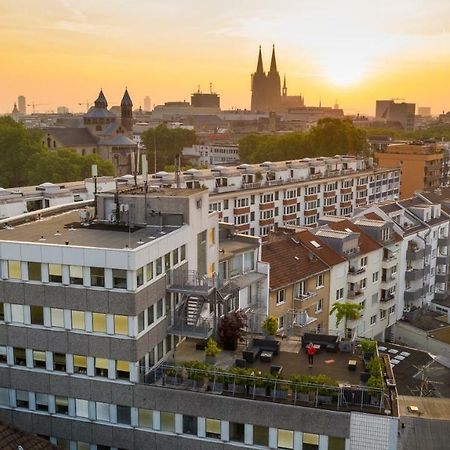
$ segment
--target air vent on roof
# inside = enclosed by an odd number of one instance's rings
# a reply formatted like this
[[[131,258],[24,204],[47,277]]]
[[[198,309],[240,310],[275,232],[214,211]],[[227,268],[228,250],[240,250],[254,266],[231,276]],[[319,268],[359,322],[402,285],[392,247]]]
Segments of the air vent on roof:
[[[298,261],[301,259],[297,256],[294,256],[294,259]]]
[[[350,233],[352,232],[352,230],[348,228],[345,228],[345,232],[346,231]]]
[[[320,248],[320,244],[316,241],[315,240],[311,241],[311,243],[314,247],[319,248]]]

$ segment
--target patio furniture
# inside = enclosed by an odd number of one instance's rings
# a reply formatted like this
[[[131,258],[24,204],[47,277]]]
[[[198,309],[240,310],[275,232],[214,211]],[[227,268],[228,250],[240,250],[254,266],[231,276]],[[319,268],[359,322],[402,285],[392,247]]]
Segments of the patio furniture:
[[[333,352],[337,350],[338,344],[338,336],[333,335],[329,335],[310,333],[305,333],[302,340],[302,345],[305,349],[310,342],[321,347],[319,348],[324,348],[328,351],[332,351]]]
[[[254,338],[251,343],[242,353],[243,358],[249,363],[253,363],[260,355],[263,351],[272,352],[274,356],[279,354],[280,342],[274,339],[270,339]]]
[[[260,360],[263,362],[271,362],[273,357],[274,353],[270,351],[262,351],[260,355]]]
[[[357,360],[351,359],[348,362],[348,369],[351,371],[356,371],[357,364]]]
[[[282,366],[276,365],[272,365],[270,368],[270,373],[273,375],[277,376],[281,376],[283,368]]]
[[[243,359],[250,363],[252,363],[257,360],[257,359],[259,356],[261,351],[260,348],[254,347],[250,348],[245,349],[247,350],[242,351],[242,355]]]

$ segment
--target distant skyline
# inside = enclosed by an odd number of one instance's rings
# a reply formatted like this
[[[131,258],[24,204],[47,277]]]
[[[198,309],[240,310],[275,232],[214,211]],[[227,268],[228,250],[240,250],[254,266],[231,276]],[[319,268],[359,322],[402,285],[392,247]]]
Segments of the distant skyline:
[[[0,4],[0,57],[3,63],[0,72],[0,113],[10,112],[19,95],[25,95],[28,104],[36,103],[38,111],[54,110],[63,105],[76,112],[86,110],[80,103],[93,102],[102,87],[110,106],[118,104],[127,85],[135,107],[143,106],[144,97],[149,95],[153,106],[167,101],[188,100],[199,84],[204,92],[209,91],[209,82],[221,97],[222,108],[250,108],[250,74],[255,70],[258,46],[262,45],[265,69],[268,70],[272,43],[276,46],[278,67],[281,75],[287,74],[288,95],[303,94],[307,106],[323,105],[332,106],[336,100],[346,113],[375,114],[375,99],[402,98],[419,106],[431,106],[433,115],[450,109],[450,4],[447,0],[380,0],[376,2],[365,0],[286,0],[282,2],[254,0],[205,1],[197,0],[94,0],[17,0]]]

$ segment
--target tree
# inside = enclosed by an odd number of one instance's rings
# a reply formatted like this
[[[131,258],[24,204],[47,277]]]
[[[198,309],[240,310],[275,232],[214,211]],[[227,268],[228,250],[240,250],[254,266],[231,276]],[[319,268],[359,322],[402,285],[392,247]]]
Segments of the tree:
[[[182,149],[193,145],[196,143],[196,136],[194,131],[180,128],[170,129],[164,124],[157,127],[146,130],[141,137],[142,141],[145,146],[149,163],[149,167],[153,169],[153,163],[155,156],[155,146],[156,144],[157,171],[163,170],[165,166],[174,165],[176,156],[181,153]]]
[[[266,332],[267,336],[275,336],[275,335],[278,330],[278,320],[273,316],[267,316],[262,325],[262,329]]]
[[[247,321],[247,316],[242,310],[237,310],[226,314],[221,318],[218,327],[218,336],[223,348],[226,350],[235,350],[237,346],[238,341],[241,340],[244,335]]]
[[[344,328],[345,334],[347,331],[347,324],[348,320],[355,320],[359,318],[361,314],[361,310],[362,308],[360,304],[353,303],[347,302],[335,302],[330,311],[330,315],[336,313],[336,326],[340,326],[339,325],[343,319],[344,321]]]

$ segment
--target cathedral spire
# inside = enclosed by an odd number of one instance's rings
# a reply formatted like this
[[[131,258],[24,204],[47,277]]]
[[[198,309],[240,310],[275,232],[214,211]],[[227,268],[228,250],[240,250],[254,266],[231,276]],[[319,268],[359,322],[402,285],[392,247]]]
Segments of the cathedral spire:
[[[286,75],[284,75],[284,80],[283,84],[282,93],[283,96],[287,96],[287,90],[286,79]]]
[[[101,90],[98,97],[95,101],[95,107],[97,108],[106,109],[108,105],[106,98],[103,93],[102,88]]]
[[[277,72],[277,68],[275,52],[275,46],[273,45],[272,55],[271,59],[270,72]]]
[[[263,67],[262,54],[261,50],[261,46],[259,46],[259,51],[258,58],[256,74],[257,73],[263,74],[264,72]]]

